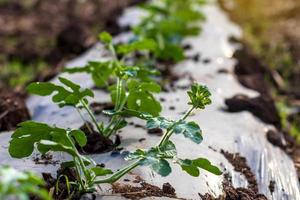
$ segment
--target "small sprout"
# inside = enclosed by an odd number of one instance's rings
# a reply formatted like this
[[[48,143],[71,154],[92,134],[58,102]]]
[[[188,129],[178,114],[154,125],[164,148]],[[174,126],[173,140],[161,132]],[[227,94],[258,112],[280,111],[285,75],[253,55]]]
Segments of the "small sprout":
[[[63,152],[69,154],[73,160],[62,163],[62,166],[67,167],[73,167],[76,169],[77,175],[76,187],[75,190],[86,192],[94,189],[95,182],[97,177],[101,176],[105,176],[113,173],[111,170],[96,166],[92,166],[95,162],[89,158],[82,155],[77,151],[76,145],[82,147],[86,145],[87,139],[84,133],[80,130],[67,130],[60,128],[48,126],[49,125],[32,121],[28,121],[20,124],[18,129],[12,134],[10,143],[9,148],[9,152],[12,157],[17,158],[22,158],[30,156],[33,152],[35,148],[41,153],[45,154],[50,151],[57,152]]]
[[[112,36],[107,32],[103,32],[99,34],[98,38],[103,42],[106,44],[108,44],[112,42]]]
[[[190,91],[188,91],[188,96],[189,94],[190,101],[188,104],[193,106],[194,108],[203,109],[206,107],[204,106],[211,104],[211,100],[210,98],[211,94],[206,86],[204,86],[197,84],[193,84]]]

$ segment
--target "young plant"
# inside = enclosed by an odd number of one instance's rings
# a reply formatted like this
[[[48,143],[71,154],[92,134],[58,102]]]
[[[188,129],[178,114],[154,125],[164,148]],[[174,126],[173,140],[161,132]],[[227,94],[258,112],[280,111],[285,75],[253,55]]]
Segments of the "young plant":
[[[199,176],[199,169],[203,169],[217,175],[221,175],[221,171],[217,167],[212,165],[209,160],[205,159],[205,158],[187,159],[178,158],[175,144],[170,140],[171,136],[175,133],[176,134],[181,134],[185,137],[189,139],[196,144],[200,144],[202,140],[202,134],[201,130],[199,126],[196,122],[190,121],[186,121],[187,117],[196,109],[204,109],[207,104],[208,106],[211,102],[210,97],[210,93],[206,87],[197,84],[193,84],[191,89],[188,93],[190,100],[189,105],[191,105],[190,109],[180,119],[175,121],[167,119],[163,117],[147,117],[147,128],[151,129],[154,128],[160,128],[166,130],[160,141],[156,146],[146,150],[139,149],[132,153],[127,156],[127,160],[139,160],[141,166],[142,165],[150,166],[152,170],[163,176],[168,176],[171,172],[171,168],[168,161],[169,160],[181,166],[182,169],[192,176]]]
[[[62,163],[62,167],[74,167],[76,171],[77,181],[71,183],[74,187],[74,191],[85,192],[93,191],[95,184],[95,179],[99,176],[104,176],[113,172],[111,170],[96,166],[95,162],[91,159],[80,154],[75,146],[79,145],[81,147],[85,146],[87,142],[87,139],[84,133],[80,130],[62,129],[63,128],[52,127],[46,124],[32,121],[27,121],[20,124],[16,131],[12,134],[10,143],[9,147],[9,151],[10,155],[14,158],[24,158],[30,156],[36,148],[40,153],[45,154],[50,151],[55,152],[63,152],[69,154],[72,158],[72,160],[67,162]]]
[[[176,121],[167,119],[163,117],[156,117],[136,111],[126,110],[119,113],[111,113],[119,115],[128,114],[147,120],[147,128],[161,128],[166,130],[159,143],[155,146],[147,150],[139,149],[129,154],[126,159],[133,162],[118,170],[114,173],[110,170],[97,166],[93,160],[80,154],[76,149],[76,145],[83,147],[87,141],[85,134],[79,130],[64,129],[55,127],[51,127],[46,124],[30,121],[24,122],[20,124],[18,129],[12,134],[9,149],[10,155],[15,158],[22,158],[30,156],[33,152],[35,148],[40,152],[44,154],[50,151],[63,152],[69,154],[73,160],[61,164],[66,167],[72,167],[76,169],[77,177],[76,181],[71,184],[75,186],[75,190],[81,192],[89,192],[94,190],[96,184],[107,183],[112,183],[118,180],[133,169],[139,166],[150,166],[152,170],[163,176],[168,176],[172,171],[169,160],[181,166],[182,170],[193,176],[199,176],[199,169],[203,169],[217,175],[221,175],[221,171],[208,160],[204,158],[188,159],[178,158],[175,144],[170,139],[173,134],[181,134],[197,144],[201,143],[202,139],[201,129],[194,121],[186,121],[187,117],[196,109],[204,109],[206,105],[211,104],[210,93],[206,87],[194,84],[188,93],[191,107],[182,118]],[[99,180],[98,177],[108,175],[113,174],[108,177]]]
[[[8,166],[0,166],[0,199],[4,200],[7,199],[13,199],[28,200],[30,199],[30,195],[34,195],[42,200],[51,200],[51,198],[46,190],[41,187],[44,186],[44,182],[40,177],[33,173],[28,171],[22,172],[18,171],[15,169]]]
[[[131,66],[127,65],[121,60],[119,60],[116,54],[116,49],[112,42],[112,38],[110,34],[103,32],[99,36],[112,55],[112,59],[104,62],[90,62],[84,67],[80,67],[65,69],[66,72],[73,73],[80,73],[84,72],[90,74],[96,86],[104,87],[105,86],[110,90],[112,102],[114,103],[114,112],[118,113],[123,111],[124,109],[128,109],[140,112],[146,112],[151,114],[154,116],[158,116],[161,111],[161,105],[155,98],[153,94],[161,91],[160,86],[152,80],[151,76],[157,74],[157,71],[137,66]],[[130,44],[122,45],[117,46],[117,51],[124,56],[138,50],[145,51],[153,50],[155,48],[155,44],[150,40],[143,40],[141,41],[136,41]],[[114,115],[107,126],[102,131],[104,136],[108,137],[115,133],[118,129],[123,128],[126,124],[124,117],[119,115]],[[109,78],[115,81],[113,85],[107,85]]]
[[[170,139],[173,134],[181,134],[196,144],[200,144],[202,140],[201,130],[197,123],[192,121],[186,121],[187,117],[196,109],[203,109],[211,103],[210,96],[211,94],[205,86],[194,84],[188,93],[190,100],[189,104],[191,107],[182,118],[176,121],[170,120],[163,117],[154,117],[148,114],[136,112],[131,114],[142,119],[147,120],[147,128],[151,129],[154,128],[160,128],[166,130],[159,143],[155,146],[147,150],[139,149],[129,154],[126,159],[133,162],[131,164],[118,171],[111,176],[105,179],[95,181],[95,183],[113,183],[133,169],[139,166],[149,166],[154,171],[162,176],[166,176],[170,174],[172,170],[169,161],[171,161],[181,166],[182,170],[195,177],[200,175],[199,169],[203,169],[217,175],[221,175],[222,173],[218,168],[210,163],[210,161],[205,158],[187,159],[178,158],[175,144]],[[122,114],[128,114],[125,110]]]
[[[201,30],[198,24],[196,23],[205,19],[204,15],[199,11],[198,7],[204,4],[206,2],[202,0],[162,0],[158,2],[147,3],[140,8],[144,9],[150,14],[142,20],[137,26],[133,27],[133,30],[137,37],[151,39],[155,41],[159,45],[154,54],[157,59],[166,60],[170,60],[176,62],[178,62],[184,59],[184,52],[181,46],[182,41],[185,37],[197,35]]]

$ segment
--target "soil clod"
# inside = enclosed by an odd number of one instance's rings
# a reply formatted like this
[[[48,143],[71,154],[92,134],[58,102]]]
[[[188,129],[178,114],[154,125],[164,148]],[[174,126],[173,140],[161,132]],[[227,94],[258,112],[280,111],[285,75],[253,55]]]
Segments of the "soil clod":
[[[154,185],[148,184],[150,183],[141,182],[140,185],[142,186],[134,186],[127,184],[116,183],[112,184],[112,187],[113,193],[117,193],[122,195],[124,197],[134,200],[138,200],[147,197],[168,197],[172,198],[176,197],[175,190],[170,184],[166,183],[164,184],[165,186],[165,191],[159,187]]]
[[[267,123],[272,124],[277,127],[281,127],[280,117],[279,116],[275,106],[274,103],[273,99],[265,95],[262,95],[258,97],[252,98],[247,97],[249,96],[243,95],[236,95],[231,98],[225,100],[225,104],[227,105],[229,113],[230,112],[231,112],[249,111],[264,122]]]
[[[2,91],[1,93],[0,91],[0,131],[14,130],[18,124],[24,121],[26,121],[30,119],[30,115],[23,98],[20,94],[13,92],[6,91]]]
[[[87,140],[87,144],[83,147],[78,147],[79,151],[82,153],[86,153],[90,154],[101,153],[112,151],[115,147],[116,146],[110,139],[105,137],[100,133],[96,132],[93,128],[92,124],[88,123],[85,123],[80,129],[86,134]]]

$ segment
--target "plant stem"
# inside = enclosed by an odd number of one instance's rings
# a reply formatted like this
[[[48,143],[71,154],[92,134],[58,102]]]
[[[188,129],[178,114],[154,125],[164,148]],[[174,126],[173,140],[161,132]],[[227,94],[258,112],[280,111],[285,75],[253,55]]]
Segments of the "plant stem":
[[[112,183],[118,180],[123,176],[139,165],[139,164],[141,160],[139,159],[127,166],[122,169],[120,169],[120,170],[116,172],[108,178],[100,180],[98,180],[94,182],[95,184],[108,183]]]
[[[93,133],[93,131],[89,124],[84,118],[79,109],[76,107],[77,112],[79,113],[80,117],[86,125],[88,129],[91,134]]]
[[[98,124],[96,119],[89,107],[83,100],[80,100],[80,102],[85,109],[88,113],[90,117],[95,125],[100,135],[101,134],[102,134],[101,128],[100,128],[99,124]]]
[[[196,107],[191,107],[180,120],[179,120],[172,125],[163,136],[158,145],[159,148],[163,146],[164,146],[164,145],[169,139],[172,135],[174,131],[173,132],[173,127],[180,121],[185,120],[191,113],[195,108]]]

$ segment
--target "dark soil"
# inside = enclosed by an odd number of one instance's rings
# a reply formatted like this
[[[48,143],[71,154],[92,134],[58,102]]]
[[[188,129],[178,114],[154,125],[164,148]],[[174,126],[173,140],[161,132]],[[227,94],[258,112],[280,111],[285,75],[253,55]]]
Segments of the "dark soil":
[[[53,160],[53,155],[49,154],[45,154],[43,155],[34,157],[33,160],[35,163],[36,164],[40,164],[47,165],[52,164],[50,165],[55,165],[59,163],[59,160]]]
[[[238,50],[234,53],[233,57],[237,59],[238,61],[235,67],[235,73],[240,83],[246,87],[257,91],[261,93],[262,94],[269,95],[269,87],[265,78],[269,73],[266,66],[264,66],[258,58],[254,55],[250,49],[245,46],[242,49]]]
[[[77,147],[78,149],[81,153],[92,154],[108,152],[114,150],[117,145],[118,145],[108,138],[105,137],[101,134],[97,132],[93,129],[93,125],[89,123],[85,123],[80,129],[86,134],[87,138],[87,144],[83,147]]]
[[[232,186],[232,183],[231,178],[229,174],[224,174],[224,180],[222,184],[223,190],[223,194],[219,196],[216,198],[211,195],[212,194],[207,193],[203,195],[199,193],[199,197],[200,196],[202,200],[267,200],[266,196],[262,194],[258,194],[252,191],[251,189],[247,188],[236,188]]]
[[[271,180],[268,187],[269,187],[269,192],[270,190],[271,194],[275,191],[275,187],[276,183],[275,181]]]
[[[128,198],[134,200],[138,200],[147,197],[165,197],[176,198],[176,196],[175,189],[168,183],[163,184],[162,188],[159,187],[154,185],[148,184],[150,183],[141,182],[140,185],[142,186],[134,186],[127,184],[116,183],[112,184],[112,187],[113,193],[121,194],[123,197]]]
[[[238,172],[242,173],[246,178],[248,182],[248,189],[255,193],[256,195],[258,192],[258,188],[257,181],[255,175],[251,170],[247,163],[246,158],[241,156],[239,153],[230,153],[226,151],[222,150],[221,151],[221,152],[225,157],[233,166],[235,171]]]
[[[147,133],[148,131],[148,134],[153,135],[162,136],[163,134],[163,130],[159,128],[154,128],[152,129],[148,129]]]
[[[0,131],[12,130],[16,128],[17,124],[30,119],[30,115],[22,95],[19,95],[21,94],[10,91],[0,91]]]
[[[98,103],[100,102],[94,102],[90,104],[90,106],[95,115],[101,114],[103,110],[113,110],[114,108],[114,104],[110,102]]]
[[[274,130],[268,130],[266,134],[266,136],[269,142],[273,144],[275,146],[277,146],[283,149],[285,149],[287,144],[286,143],[284,136],[278,131]]]
[[[67,199],[68,195],[69,196],[68,192],[68,188],[64,176],[67,176],[69,181],[70,182],[74,182],[77,180],[76,177],[76,173],[74,169],[70,168],[59,168],[57,172],[57,177],[55,178],[49,173],[42,173],[43,178],[46,184],[46,186],[45,186],[48,191],[53,191],[53,199],[58,200]],[[72,185],[70,185],[70,193],[73,193],[72,199],[80,199],[80,198],[82,194],[79,193],[76,188],[72,187]],[[58,180],[59,181],[58,188],[58,192],[56,189],[56,185]],[[60,180],[59,178],[60,176]]]
[[[121,29],[117,24],[117,18],[121,15],[124,8],[145,1],[143,0],[116,0],[112,1],[106,0],[88,0],[84,1],[78,0],[31,0],[25,1],[11,0],[0,3],[0,67],[3,65],[9,65],[12,61],[16,61],[22,65],[33,68],[34,72],[33,79],[29,81],[48,81],[60,72],[65,62],[77,56],[85,51],[93,45],[97,40],[98,33],[105,30],[113,34],[121,33]],[[10,86],[7,81],[0,80],[1,87],[5,87]],[[37,71],[36,67],[40,64],[47,67],[45,70]],[[24,91],[25,85],[20,85]],[[21,74],[15,76],[23,76]]]
[[[231,100],[231,109],[237,112],[239,108],[239,111],[246,110],[251,112],[258,117],[262,119],[262,121],[273,124],[277,127],[279,131],[272,132],[268,132],[266,136],[270,143],[281,148],[293,159],[295,167],[296,167],[299,179],[300,179],[300,147],[297,143],[294,138],[291,137],[287,131],[283,130],[281,126],[280,119],[276,110],[274,103],[270,94],[270,86],[273,85],[278,89],[279,93],[283,91],[280,90],[280,86],[273,75],[257,56],[251,50],[244,42],[238,41],[234,41],[242,44],[243,48],[237,51],[234,55],[238,62],[235,67],[235,72],[241,84],[248,88],[253,89],[261,93],[261,97],[250,99],[247,97],[241,97]],[[296,98],[293,96],[287,96],[290,98]],[[253,102],[253,100],[260,100],[257,102]],[[272,84],[268,84],[267,79],[271,81],[268,82]],[[237,106],[235,109],[234,105]]]
[[[227,105],[229,113],[230,112],[236,112],[245,111],[245,110],[250,112],[266,123],[272,124],[277,127],[281,127],[280,117],[279,116],[275,106],[274,101],[270,96],[266,95],[262,95],[258,97],[252,98],[250,98],[244,95],[236,95],[233,97],[225,100],[225,104]]]
[[[13,0],[0,4],[0,42],[2,46],[0,51],[1,55],[5,55],[8,59],[16,59],[28,62],[40,60],[44,60],[52,64],[58,64],[64,59],[75,54],[82,53],[96,41],[96,36],[101,30],[105,30],[113,34],[118,34],[121,30],[117,23],[117,19],[122,13],[123,8],[143,1],[135,0],[116,0],[112,1],[102,0],[88,0],[83,2],[78,0],[30,0],[30,6],[17,0]]]

